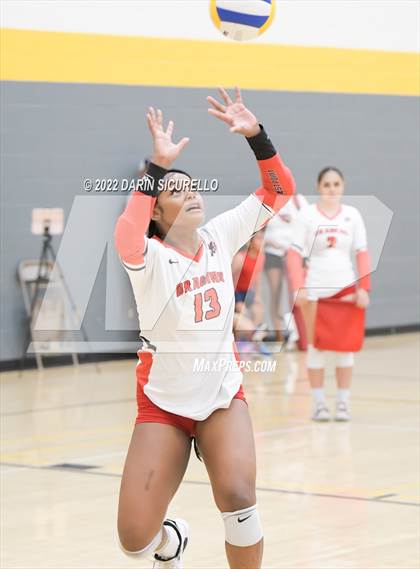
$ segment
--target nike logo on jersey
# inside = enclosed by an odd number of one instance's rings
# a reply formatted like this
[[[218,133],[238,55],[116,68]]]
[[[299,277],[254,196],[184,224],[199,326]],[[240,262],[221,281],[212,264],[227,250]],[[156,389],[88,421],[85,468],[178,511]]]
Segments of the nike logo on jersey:
[[[246,517],[241,519],[242,518],[238,518],[238,523],[241,523],[245,521],[251,517],[252,515],[251,513],[250,515]]]
[[[175,259],[176,260],[172,259],[169,259],[169,262],[170,264],[179,263],[179,261]]]

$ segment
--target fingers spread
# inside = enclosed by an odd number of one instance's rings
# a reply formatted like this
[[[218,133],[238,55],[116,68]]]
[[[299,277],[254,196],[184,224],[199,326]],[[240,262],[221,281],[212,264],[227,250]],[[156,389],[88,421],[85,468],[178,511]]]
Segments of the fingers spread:
[[[230,125],[232,125],[233,121],[232,117],[231,117],[225,113],[219,111],[214,109],[209,108],[208,110],[209,114],[210,114],[218,118],[226,123]]]
[[[174,125],[174,123],[171,119],[168,124],[167,131],[166,129],[166,134],[170,137],[172,136]]]
[[[212,97],[208,95],[207,100],[208,102],[213,105],[214,108],[222,112],[226,112],[226,107],[218,101]]]
[[[187,137],[185,137],[181,139],[176,146],[177,146],[180,151],[187,145],[190,139]]]
[[[156,122],[156,116],[155,109],[153,107],[149,107],[148,111],[151,116],[152,121],[155,122]]]
[[[154,134],[155,132],[155,124],[152,117],[150,113],[147,113],[146,118],[147,116],[147,121],[148,127],[151,133]]]
[[[218,89],[220,94],[227,105],[229,105],[233,104],[233,102],[230,97],[226,91],[223,87],[219,87]]]

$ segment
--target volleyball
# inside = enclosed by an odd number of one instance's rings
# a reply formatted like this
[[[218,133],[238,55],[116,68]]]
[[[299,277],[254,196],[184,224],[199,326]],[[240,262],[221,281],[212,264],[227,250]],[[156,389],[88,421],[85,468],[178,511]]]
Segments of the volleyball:
[[[236,41],[246,41],[254,39],[261,35],[270,25],[274,17],[275,7],[275,0],[211,0],[210,5],[210,9],[211,17],[215,25],[224,36]]]

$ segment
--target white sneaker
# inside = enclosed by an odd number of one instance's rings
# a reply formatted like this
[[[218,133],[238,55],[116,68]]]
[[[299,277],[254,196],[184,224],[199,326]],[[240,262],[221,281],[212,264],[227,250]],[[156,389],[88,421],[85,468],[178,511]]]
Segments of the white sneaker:
[[[348,406],[345,402],[341,401],[337,403],[335,420],[341,422],[346,422],[351,420],[351,416],[350,411]]]
[[[160,558],[158,554],[155,554],[155,561],[153,565],[153,569],[183,569],[182,556],[187,545],[188,541],[189,527],[186,521],[177,517],[175,520],[166,519],[163,524],[174,528],[178,535],[180,541],[177,553],[175,557],[167,560]]]
[[[312,418],[313,421],[322,422],[327,422],[331,420],[330,410],[326,407],[325,403],[319,403],[315,408]]]

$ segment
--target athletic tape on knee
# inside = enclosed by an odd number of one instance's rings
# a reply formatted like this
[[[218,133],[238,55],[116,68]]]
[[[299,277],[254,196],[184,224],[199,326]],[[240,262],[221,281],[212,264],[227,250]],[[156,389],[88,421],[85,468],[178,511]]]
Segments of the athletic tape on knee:
[[[354,354],[350,352],[337,352],[336,355],[336,367],[352,367],[354,364]]]
[[[258,511],[256,505],[244,509],[233,512],[226,512],[221,514],[225,525],[225,538],[226,542],[234,546],[245,547],[254,545],[260,541],[263,536],[261,524]]]
[[[307,367],[310,369],[323,369],[325,366],[325,361],[324,352],[317,349],[313,345],[309,344],[307,350]]]
[[[139,558],[144,558],[150,560],[154,560],[154,554],[156,550],[160,544],[162,540],[162,528],[152,541],[144,548],[140,550],[136,551],[130,551],[124,548],[119,540],[120,549],[127,555]]]

